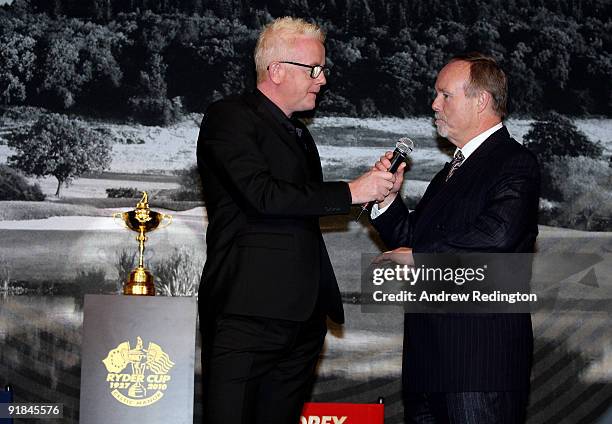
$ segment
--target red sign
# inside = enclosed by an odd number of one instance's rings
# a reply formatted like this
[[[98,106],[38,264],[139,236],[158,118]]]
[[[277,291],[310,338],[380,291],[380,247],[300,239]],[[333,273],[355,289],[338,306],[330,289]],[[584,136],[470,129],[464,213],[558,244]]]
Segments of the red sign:
[[[341,403],[305,403],[300,420],[300,424],[384,424],[384,404],[363,404]]]

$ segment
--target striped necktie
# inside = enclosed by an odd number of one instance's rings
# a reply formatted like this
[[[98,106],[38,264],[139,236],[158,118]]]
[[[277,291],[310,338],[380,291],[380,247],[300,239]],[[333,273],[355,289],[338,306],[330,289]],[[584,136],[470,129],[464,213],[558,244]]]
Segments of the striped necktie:
[[[448,181],[456,170],[457,170],[464,160],[465,159],[463,155],[459,149],[451,162],[450,170],[449,171],[445,181]]]

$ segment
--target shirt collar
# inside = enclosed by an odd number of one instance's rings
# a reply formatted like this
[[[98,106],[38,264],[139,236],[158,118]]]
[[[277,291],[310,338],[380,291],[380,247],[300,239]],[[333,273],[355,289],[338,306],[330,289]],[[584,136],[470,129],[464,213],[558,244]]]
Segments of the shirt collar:
[[[455,156],[459,150],[463,155],[465,160],[487,139],[495,132],[503,127],[503,123],[501,122],[496,125],[481,133],[466,143],[461,149],[457,148],[455,151],[454,156]]]

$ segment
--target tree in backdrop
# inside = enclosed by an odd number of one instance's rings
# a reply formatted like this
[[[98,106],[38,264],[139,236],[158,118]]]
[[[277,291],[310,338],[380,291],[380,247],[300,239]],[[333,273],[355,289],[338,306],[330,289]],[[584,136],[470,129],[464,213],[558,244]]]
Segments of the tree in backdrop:
[[[572,120],[555,112],[549,112],[534,122],[527,133],[523,138],[524,145],[536,155],[541,166],[542,196],[550,200],[563,200],[563,194],[554,182],[556,176],[555,167],[551,165],[557,162],[559,158],[577,157],[582,156],[594,159],[600,159],[603,151],[601,144],[590,141],[587,136],[576,127]]]
[[[173,122],[178,118],[181,108],[181,103],[177,99],[172,101],[167,98],[167,88],[165,80],[165,75],[167,67],[160,54],[152,54],[147,61],[146,68],[140,72],[137,94],[128,99],[128,107],[131,115],[139,122],[149,125],[167,125]]]
[[[612,115],[612,19],[612,2],[564,0],[545,1],[515,0],[393,0],[325,0],[318,2],[295,0],[14,0],[11,6],[0,7],[0,46],[8,45],[6,65],[0,65],[0,102],[10,105],[22,103],[61,111],[69,108],[74,113],[110,116],[119,119],[134,119],[147,124],[168,124],[182,110],[201,113],[212,100],[254,87],[252,52],[259,29],[274,16],[291,15],[318,22],[327,31],[328,63],[335,65],[319,111],[341,115],[375,116],[381,114],[398,116],[430,114],[431,88],[437,72],[452,55],[475,49],[496,57],[509,76],[511,113],[526,115],[552,110],[569,115]]]
[[[150,125],[167,125],[174,121],[180,110],[179,105],[173,104],[167,96],[166,72],[168,67],[162,54],[178,31],[178,23],[176,19],[163,17],[149,11],[135,17],[134,28],[130,36],[134,42],[126,51],[130,58],[128,63],[130,69],[129,74],[134,74],[127,87],[130,94],[127,103],[128,113],[140,122]]]
[[[33,50],[36,41],[31,37],[15,33],[6,35],[0,36],[0,71],[0,101],[5,105],[19,103],[26,100],[26,85],[32,79],[34,64],[36,56]]]
[[[601,159],[595,159],[583,156],[574,157],[564,156],[553,156],[553,160],[543,168],[551,170],[553,188],[562,195],[563,202],[554,215],[555,225],[566,226],[572,228],[594,231],[610,231],[612,222],[612,176],[605,160]]]
[[[42,201],[45,197],[38,184],[29,184],[25,177],[17,170],[5,165],[0,165],[0,200],[13,200],[36,201]]]
[[[41,53],[44,70],[40,75],[41,83],[38,90],[44,97],[47,104],[57,109],[69,109],[78,104],[99,109],[109,105],[109,97],[116,96],[123,76],[121,68],[116,59],[117,52],[121,50],[126,40],[124,34],[111,28],[73,19],[58,19],[42,37],[41,42],[45,47]]]
[[[193,165],[185,169],[178,172],[180,188],[172,195],[172,199],[178,201],[201,201],[203,198],[203,192],[201,180],[197,165]]]
[[[87,128],[81,121],[58,114],[48,114],[43,116],[29,128],[20,128],[13,131],[8,137],[7,145],[17,152],[8,158],[8,164],[22,171],[28,175],[39,177],[52,176],[56,178],[58,183],[55,195],[59,197],[62,185],[68,185],[75,178],[88,172],[106,169],[110,163],[112,146],[110,141],[97,131]]]

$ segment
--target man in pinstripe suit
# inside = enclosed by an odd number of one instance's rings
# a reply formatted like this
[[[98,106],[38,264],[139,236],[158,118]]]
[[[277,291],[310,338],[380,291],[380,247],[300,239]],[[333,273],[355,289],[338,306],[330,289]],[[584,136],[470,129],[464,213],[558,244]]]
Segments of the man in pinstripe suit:
[[[535,157],[510,136],[502,121],[506,113],[507,81],[504,73],[493,59],[477,53],[454,57],[439,73],[435,86],[436,96],[432,104],[438,133],[456,146],[454,159],[434,177],[414,211],[408,211],[397,192],[401,186],[403,167],[397,172],[395,184],[389,196],[372,210],[372,223],[388,247],[394,250],[385,256],[395,257],[399,254],[465,252],[532,252],[538,232],[537,217],[539,198],[539,171]],[[404,331],[403,380],[406,422],[417,423],[511,424],[524,422],[528,397],[533,341],[530,314],[455,315],[445,314],[406,314]],[[375,166],[380,169],[387,169],[391,155],[388,151]]]

